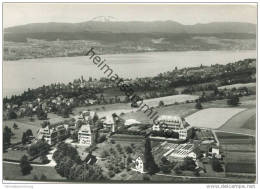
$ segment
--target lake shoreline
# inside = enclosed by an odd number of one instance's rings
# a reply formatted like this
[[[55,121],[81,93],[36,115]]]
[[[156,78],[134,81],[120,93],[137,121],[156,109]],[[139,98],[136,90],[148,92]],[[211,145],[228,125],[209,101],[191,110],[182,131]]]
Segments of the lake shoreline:
[[[151,52],[128,54],[112,54],[102,55],[102,58],[106,59],[106,64],[110,66],[118,76],[125,79],[130,78],[134,79],[136,78],[153,77],[161,73],[165,73],[172,70],[176,67],[179,69],[187,67],[194,67],[202,65],[209,66],[216,64],[226,65],[225,64],[249,58],[256,58],[256,51],[183,51],[179,52]],[[54,83],[68,83],[73,81],[73,80],[82,76],[87,79],[90,77],[98,79],[105,76],[92,62],[87,56],[75,57],[63,57],[53,58],[31,59],[26,59],[14,61],[3,61],[3,96],[10,96],[16,94],[16,95],[29,88],[36,88],[44,85],[48,85]],[[136,68],[138,66],[138,71]]]

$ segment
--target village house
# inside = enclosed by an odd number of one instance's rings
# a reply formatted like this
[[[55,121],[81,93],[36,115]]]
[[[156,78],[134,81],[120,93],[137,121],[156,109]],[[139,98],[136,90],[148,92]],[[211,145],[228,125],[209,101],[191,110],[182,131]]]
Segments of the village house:
[[[165,132],[169,130],[173,131],[179,134],[179,139],[185,140],[191,137],[192,133],[192,126],[188,125],[190,124],[186,122],[184,118],[178,116],[174,116],[162,115],[157,119],[158,123],[159,124],[154,124],[152,129],[155,131],[165,131]]]

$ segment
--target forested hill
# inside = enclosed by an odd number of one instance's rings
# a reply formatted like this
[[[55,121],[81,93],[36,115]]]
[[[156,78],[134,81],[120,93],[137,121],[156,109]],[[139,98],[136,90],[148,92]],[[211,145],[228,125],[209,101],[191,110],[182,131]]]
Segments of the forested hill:
[[[100,54],[131,53],[140,52],[165,51],[191,51],[226,50],[256,50],[256,24],[233,22],[215,22],[206,24],[184,25],[177,22],[171,21],[139,22],[113,22],[89,21],[81,23],[38,23],[12,27],[4,29],[4,60],[11,60],[53,57],[83,56],[89,47],[95,47]]]
[[[78,23],[53,23],[55,22],[47,23],[36,23],[24,25],[19,26],[11,27],[4,29],[4,33],[38,33],[61,32],[86,32],[84,31],[93,32],[101,32],[124,33],[185,33],[195,34],[224,33],[247,33],[256,34],[256,25],[251,23],[229,22],[214,22],[206,24],[184,25],[177,22],[171,21],[165,21],[143,22],[139,21],[125,22],[111,22],[91,21],[86,22]]]

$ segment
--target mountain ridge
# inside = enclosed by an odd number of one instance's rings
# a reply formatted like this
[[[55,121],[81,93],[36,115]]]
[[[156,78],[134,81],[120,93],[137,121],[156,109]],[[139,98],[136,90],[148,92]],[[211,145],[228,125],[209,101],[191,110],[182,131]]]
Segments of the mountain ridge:
[[[180,33],[186,33],[190,34],[201,33],[201,34],[208,33],[245,33],[256,34],[256,24],[249,23],[245,22],[217,22],[203,23],[199,23],[192,25],[185,25],[175,21],[152,21],[148,22],[144,21],[131,21],[127,22],[119,21],[106,21],[108,22],[96,21],[90,20],[90,21],[75,23],[54,22],[40,23],[34,23],[16,26],[9,27],[4,29],[4,33],[39,33],[58,32],[62,32],[66,33],[71,32],[82,32],[86,31],[91,32],[101,32],[124,33],[171,33],[175,34]]]

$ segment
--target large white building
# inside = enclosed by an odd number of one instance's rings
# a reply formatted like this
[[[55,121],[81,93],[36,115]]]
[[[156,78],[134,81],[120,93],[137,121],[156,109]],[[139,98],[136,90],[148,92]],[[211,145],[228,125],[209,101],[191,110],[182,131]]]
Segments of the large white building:
[[[78,133],[78,140],[80,144],[83,144],[89,146],[93,144],[94,140],[94,136],[91,130],[91,126],[88,124],[84,124],[86,125],[82,125]]]
[[[185,140],[189,138],[192,134],[192,126],[190,126],[188,122],[186,122],[184,118],[177,116],[161,115],[157,120],[157,124],[154,124],[153,126],[153,130],[156,131],[165,131],[165,132],[169,130],[175,132],[179,134],[179,139]]]
[[[68,125],[64,124],[60,125],[54,126],[47,125],[45,128],[41,128],[39,129],[37,138],[39,139],[43,139],[50,145],[56,144],[59,141],[63,140],[68,136],[69,132]]]

